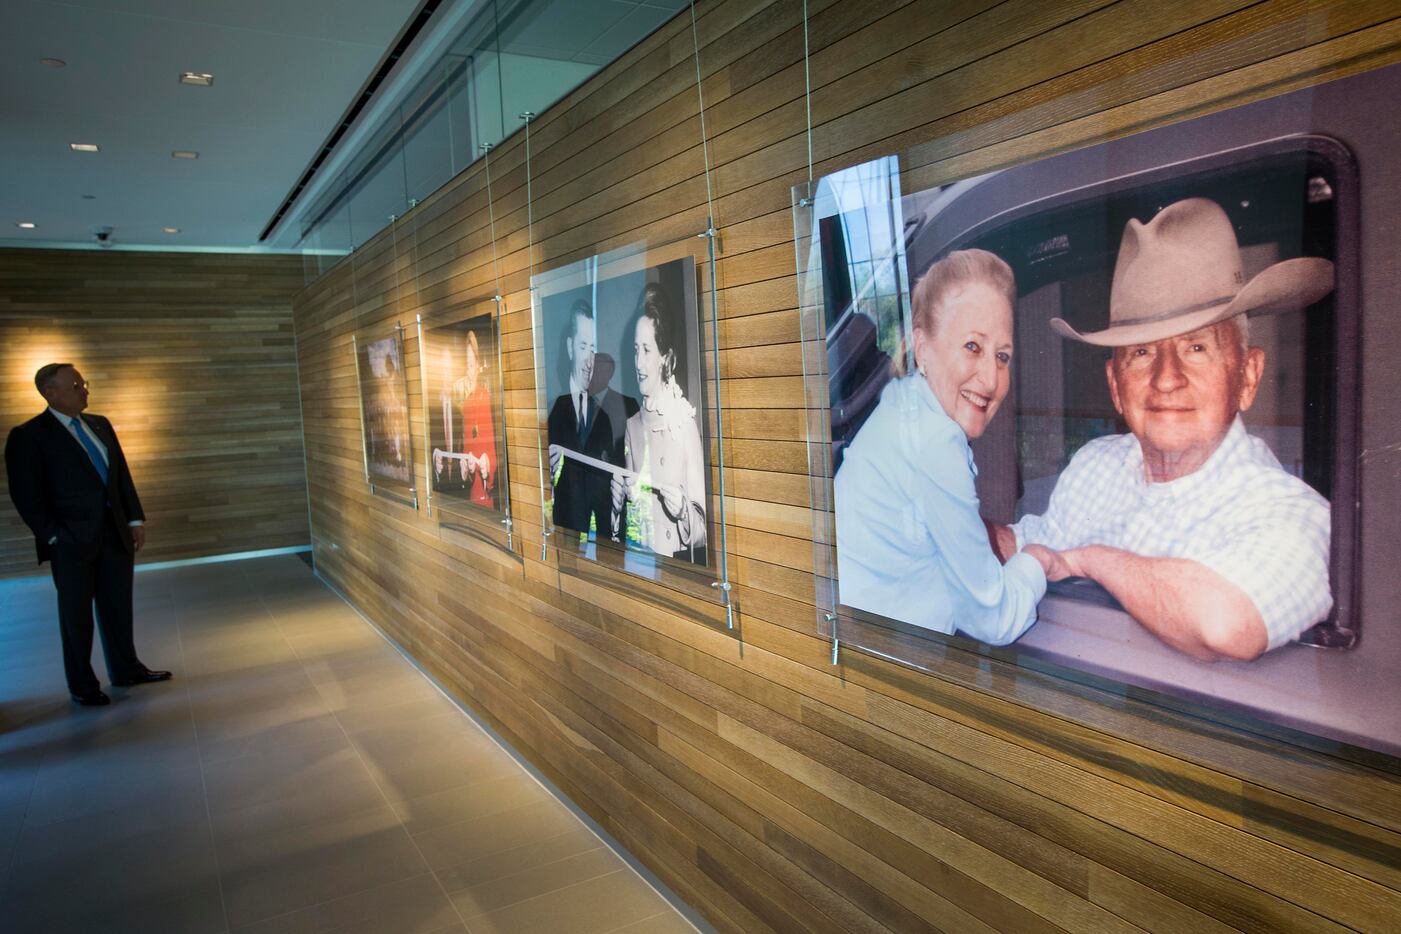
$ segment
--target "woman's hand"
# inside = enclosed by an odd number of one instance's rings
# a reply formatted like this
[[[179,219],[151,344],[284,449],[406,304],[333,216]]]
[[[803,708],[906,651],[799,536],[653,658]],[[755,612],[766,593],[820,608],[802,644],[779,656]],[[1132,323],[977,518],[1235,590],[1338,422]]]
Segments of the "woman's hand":
[[[681,491],[668,487],[653,487],[654,491],[661,501],[664,510],[667,516],[674,521],[682,520],[686,516],[688,501]]]
[[[490,484],[491,465],[489,455],[484,453],[477,458],[476,465],[476,469],[480,475],[483,486],[487,488]]]
[[[1048,581],[1057,582],[1070,577],[1082,576],[1075,562],[1075,550],[1058,552],[1038,544],[1029,544],[1022,550],[1036,559],[1041,565]]]

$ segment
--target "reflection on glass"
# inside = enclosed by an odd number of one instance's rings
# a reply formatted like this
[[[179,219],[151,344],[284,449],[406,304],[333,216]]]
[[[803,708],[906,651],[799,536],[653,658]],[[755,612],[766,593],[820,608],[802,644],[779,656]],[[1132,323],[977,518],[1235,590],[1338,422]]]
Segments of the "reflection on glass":
[[[307,250],[348,249],[363,244],[388,224],[482,156],[484,145],[495,145],[520,127],[518,113],[543,111],[687,5],[683,0],[662,0],[636,5],[613,3],[583,7],[558,0],[495,0],[481,4],[435,61],[420,63],[418,80],[399,96],[390,112],[358,147],[339,178],[298,214],[296,246]],[[328,247],[321,228],[346,224],[346,205],[353,224],[349,234],[329,237],[344,246]]]

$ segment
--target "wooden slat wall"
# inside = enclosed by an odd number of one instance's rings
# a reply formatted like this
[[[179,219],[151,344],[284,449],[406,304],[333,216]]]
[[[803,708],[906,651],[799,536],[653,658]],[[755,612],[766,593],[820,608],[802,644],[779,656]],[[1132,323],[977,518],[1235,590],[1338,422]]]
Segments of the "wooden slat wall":
[[[149,521],[148,544],[139,559],[147,563],[309,543],[305,474],[292,318],[292,298],[305,282],[302,257],[10,249],[0,251],[0,344],[4,349],[0,390],[0,436],[45,408],[31,381],[35,370],[46,362],[72,360],[93,385],[90,410],[110,417],[118,431]],[[10,504],[5,478],[0,477],[0,577],[48,573],[35,564],[33,538]]]
[[[434,519],[367,494],[362,474],[350,334],[494,290],[484,169],[480,163],[299,296],[296,310],[318,569],[482,715],[721,930],[1401,930],[1401,786],[1395,761],[1255,726],[1209,722],[1127,692],[1103,692],[949,647],[922,674],[849,650],[835,669],[815,631],[811,534],[790,190],[807,177],[801,0],[707,0],[696,9],[721,258],[717,272],[733,574],[741,610],[737,636],[570,574],[540,557],[537,433],[528,272],[641,239],[659,243],[703,229],[707,211],[689,14],[682,14],[536,120],[530,131],[535,253],[528,253],[524,135],[519,132],[491,153],[497,259],[507,310],[502,322],[512,501],[523,546],[517,556],[437,529]],[[912,151],[923,184],[954,179],[1401,59],[1401,27],[1395,3],[1219,0],[943,0],[809,0],[817,174],[890,152]],[[416,341],[406,343],[414,425],[421,430]]]

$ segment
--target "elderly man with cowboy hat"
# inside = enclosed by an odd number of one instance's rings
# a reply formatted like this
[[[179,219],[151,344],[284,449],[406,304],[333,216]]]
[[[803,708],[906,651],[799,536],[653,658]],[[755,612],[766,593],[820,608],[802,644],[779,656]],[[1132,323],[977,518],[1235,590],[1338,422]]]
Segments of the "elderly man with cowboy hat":
[[[996,531],[1000,553],[1037,543],[1060,553],[1048,578],[1089,577],[1107,589],[1139,623],[1168,645],[1199,659],[1251,659],[1290,641],[1330,612],[1329,575],[1330,510],[1326,499],[1284,470],[1264,442],[1247,434],[1240,416],[1253,403],[1264,366],[1264,349],[1248,346],[1247,316],[1301,307],[1321,299],[1333,289],[1333,263],[1319,258],[1285,259],[1245,282],[1237,240],[1230,219],[1216,202],[1195,197],[1171,204],[1145,224],[1130,219],[1124,232],[1111,285],[1109,327],[1084,334],[1057,317],[1051,325],[1061,336],[1114,349],[1105,369],[1112,402],[1132,433],[1095,439],[1077,452],[1058,480],[1046,513]]]

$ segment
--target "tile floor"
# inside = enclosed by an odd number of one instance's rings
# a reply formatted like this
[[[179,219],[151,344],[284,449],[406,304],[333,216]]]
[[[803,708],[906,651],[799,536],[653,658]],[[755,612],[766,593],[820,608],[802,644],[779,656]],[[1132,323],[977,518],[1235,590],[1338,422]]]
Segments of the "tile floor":
[[[501,932],[693,934],[693,926],[335,594],[319,583],[297,555],[142,572],[137,578],[137,645],[146,664],[176,671],[172,682],[127,689],[105,687],[115,703],[105,708],[80,708],[69,700],[63,680],[52,585],[46,578],[0,583],[0,928],[10,934],[81,932],[160,934],[429,934]],[[99,650],[94,664],[106,684]]]

